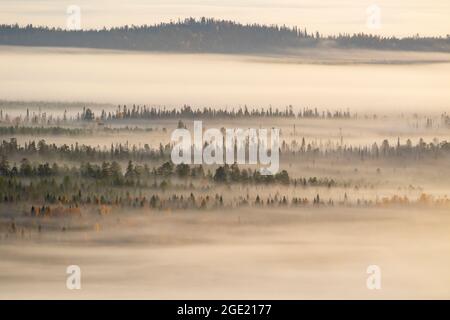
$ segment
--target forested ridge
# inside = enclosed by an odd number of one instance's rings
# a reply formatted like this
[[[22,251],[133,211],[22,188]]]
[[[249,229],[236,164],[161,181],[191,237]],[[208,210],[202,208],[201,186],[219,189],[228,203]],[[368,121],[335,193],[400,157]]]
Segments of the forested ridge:
[[[389,37],[359,33],[360,34],[341,34],[330,36],[324,36],[316,31],[312,32],[304,28],[273,25],[249,24],[241,24],[236,22],[204,18],[198,19],[190,18],[175,22],[146,25],[126,25],[121,27],[71,31],[59,28],[51,28],[38,26],[0,25],[0,45],[40,46],[94,48],[107,49],[174,52],[234,53],[270,53],[285,52],[293,49],[312,48],[356,48],[390,50],[429,51],[450,52],[450,34],[442,37],[421,37],[417,35],[403,38]]]

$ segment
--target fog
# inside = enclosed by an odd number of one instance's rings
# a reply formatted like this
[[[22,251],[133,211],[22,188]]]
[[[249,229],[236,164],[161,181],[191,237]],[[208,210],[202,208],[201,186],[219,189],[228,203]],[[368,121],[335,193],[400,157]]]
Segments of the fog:
[[[313,211],[298,209],[256,210],[244,209],[237,212],[186,212],[181,214],[151,213],[136,215],[124,211],[118,220],[116,215],[99,221],[100,231],[95,232],[93,226],[69,233],[42,234],[39,239],[15,241],[9,240],[0,247],[0,259],[1,298],[77,298],[214,299],[258,299],[367,298],[371,299],[394,298],[450,298],[448,283],[450,261],[448,257],[450,239],[449,218],[446,212],[421,210],[319,209]],[[65,286],[66,267],[71,264],[80,265],[82,272],[82,290],[68,291]],[[371,264],[380,265],[382,272],[382,290],[366,290],[366,269]]]
[[[0,93],[1,121],[3,142],[0,184],[0,299],[23,298],[267,299],[334,298],[340,299],[449,298],[450,253],[450,178],[448,138],[450,130],[448,114],[450,97],[450,64],[446,54],[351,51],[351,59],[341,52],[318,55],[314,52],[297,52],[288,57],[159,54],[70,49],[0,47]],[[344,117],[242,116],[205,118],[204,128],[278,127],[285,142],[298,147],[282,150],[280,168],[289,171],[288,181],[225,180],[212,177],[217,166],[204,166],[212,175],[180,175],[176,168],[167,173],[156,170],[166,158],[140,157],[127,159],[109,149],[115,143],[157,146],[168,142],[179,118],[121,117],[95,120],[73,118],[84,106],[92,108],[98,118],[103,108],[115,113],[116,104],[134,104],[150,105],[237,108],[241,106],[283,109],[291,103],[296,111],[308,106],[323,111],[350,110],[351,115]],[[48,144],[85,144],[105,148],[105,155],[91,156],[92,152],[23,147],[29,140],[45,139]],[[54,125],[82,130],[72,135],[37,133],[43,131],[20,131],[20,126],[45,127]],[[70,265],[80,265],[82,273],[82,290],[68,290],[66,268]],[[369,265],[379,265],[382,271],[382,290],[367,290],[367,269]],[[102,167],[95,175],[78,169],[86,160]],[[103,161],[118,161],[124,172],[112,179],[112,166]],[[76,165],[70,172],[42,162]],[[147,174],[137,166],[145,163],[150,166]],[[193,121],[183,118],[183,124],[192,129]],[[297,149],[304,137],[306,151]],[[66,109],[70,119],[58,119]],[[24,116],[30,107],[32,120]],[[389,145],[381,148],[385,138]]]
[[[355,54],[358,63],[349,63],[349,59],[320,59],[316,61],[302,58],[289,59],[240,56],[156,54],[70,49],[46,49],[2,47],[0,51],[0,59],[7,62],[0,65],[0,95],[2,99],[15,100],[89,101],[119,103],[140,103],[176,106],[187,104],[198,106],[244,106],[283,107],[290,104],[299,107],[307,106],[322,108],[350,108],[354,111],[363,110],[448,110],[450,75],[450,63],[429,63],[448,59],[446,55],[432,56],[390,56],[388,52],[385,57],[363,53]]]
[[[110,214],[99,214],[99,205],[80,205],[80,215],[31,217],[29,213],[31,202],[2,203],[0,214],[0,299],[80,299],[84,298],[165,299],[393,299],[448,299],[450,295],[448,284],[450,265],[450,218],[447,205],[422,204],[415,202],[423,193],[448,199],[450,169],[447,158],[430,159],[400,158],[353,160],[331,156],[315,160],[305,157],[289,158],[282,160],[281,167],[287,169],[292,178],[317,176],[352,182],[347,186],[317,186],[247,185],[243,184],[219,185],[209,182],[211,189],[199,187],[204,181],[194,182],[195,186],[187,187],[188,181],[174,181],[169,190],[128,187],[124,190],[132,196],[157,194],[165,199],[175,193],[187,199],[192,191],[197,198],[219,194],[224,196],[224,208],[210,209],[179,209],[137,208],[112,205]],[[369,139],[388,138],[395,145],[395,136],[401,133],[416,140],[420,133],[407,125],[408,119],[370,121],[362,119],[334,120],[296,120],[298,133],[308,139],[339,139],[338,129],[342,127],[346,143],[373,142]],[[336,205],[282,206],[238,206],[239,200],[246,196],[253,201],[257,195],[265,199],[277,196],[314,198],[319,193],[324,202],[332,198]],[[114,141],[116,135],[71,138],[47,136],[47,140],[55,143],[80,142],[94,145]],[[371,265],[379,265],[382,271],[382,290],[367,290],[367,267]],[[409,204],[354,206],[358,199],[373,201],[394,195],[411,199]],[[81,290],[67,290],[66,284],[68,265],[79,265],[82,273]],[[223,124],[237,126],[276,123],[245,119]],[[289,120],[278,120],[287,139],[291,134]],[[161,132],[143,136],[150,141],[164,141],[164,136]],[[448,137],[448,129],[434,128],[427,134],[440,134]],[[123,137],[137,144],[142,137],[129,134]],[[33,137],[16,136],[20,144]],[[13,221],[18,232],[11,232],[10,226]],[[341,206],[344,196],[351,204]],[[207,125],[218,126],[216,118]],[[22,159],[10,157],[11,162]]]
[[[339,120],[335,119],[318,121],[309,119],[247,119],[243,121],[238,119],[233,120],[227,119],[206,119],[202,121],[204,129],[211,128],[268,128],[275,127],[280,129],[281,139],[289,144],[295,139],[298,143],[304,137],[308,143],[313,142],[319,144],[338,144],[342,141],[346,146],[370,146],[376,141],[379,145],[386,138],[392,146],[396,144],[399,137],[403,144],[408,138],[416,145],[421,138],[428,142],[435,140],[439,142],[448,140],[450,131],[446,126],[437,126],[428,129],[425,124],[427,118],[431,118],[439,125],[440,119],[440,114],[431,117],[431,112],[426,116],[415,118],[409,115],[386,117],[352,120]],[[5,134],[0,137],[3,141],[14,137],[21,144],[34,140],[44,139],[57,145],[78,143],[97,147],[106,148],[118,143],[134,145],[142,147],[146,144],[154,148],[158,148],[160,143],[165,144],[171,143],[171,132],[177,128],[178,120],[127,120],[127,121],[107,123],[107,127],[111,129],[138,128],[136,132],[123,130],[111,134],[95,124],[85,124],[85,128],[93,130],[91,134],[70,136],[60,135],[56,136],[46,135],[21,135]],[[6,111],[9,115],[24,116],[26,110],[19,108]],[[193,120],[183,120],[186,127],[193,132]],[[93,108],[95,114],[101,114],[101,108]],[[65,104],[61,103],[60,108],[65,110]],[[81,111],[76,109],[73,113]]]

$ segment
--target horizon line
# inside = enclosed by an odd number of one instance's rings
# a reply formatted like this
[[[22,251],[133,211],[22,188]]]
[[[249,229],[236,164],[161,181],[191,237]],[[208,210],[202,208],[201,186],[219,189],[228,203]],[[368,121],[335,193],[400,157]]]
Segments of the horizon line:
[[[285,24],[250,23],[245,23],[234,20],[223,19],[210,17],[202,17],[198,18],[192,17],[187,18],[178,18],[176,21],[174,20],[156,22],[151,24],[125,24],[118,26],[91,28],[72,29],[47,25],[35,25],[31,23],[27,24],[13,23],[0,23],[0,28],[9,27],[17,27],[21,29],[33,28],[34,29],[46,29],[50,31],[79,32],[105,32],[124,29],[134,29],[153,28],[162,26],[179,25],[186,25],[187,22],[193,22],[199,24],[206,22],[227,23],[242,27],[258,27],[275,28],[283,30],[296,31],[303,31],[315,39],[314,35],[319,34],[321,39],[330,39],[342,37],[367,36],[383,39],[394,39],[398,40],[409,39],[450,39],[450,33],[443,35],[443,34],[436,36],[422,36],[418,33],[406,36],[384,35],[374,33],[356,32],[350,33],[344,32],[325,35],[319,31],[308,31],[307,27],[302,27],[297,25],[293,26],[289,26]]]

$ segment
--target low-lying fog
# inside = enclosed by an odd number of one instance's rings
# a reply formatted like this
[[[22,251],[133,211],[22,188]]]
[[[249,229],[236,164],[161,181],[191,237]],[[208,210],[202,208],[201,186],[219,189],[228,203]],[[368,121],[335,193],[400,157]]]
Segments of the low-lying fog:
[[[209,209],[162,210],[118,205],[109,213],[88,210],[82,214],[59,217],[29,215],[31,205],[43,205],[10,198],[2,202],[0,214],[0,298],[183,298],[228,299],[371,298],[450,298],[450,217],[446,208],[412,202],[407,206],[303,206],[234,206],[239,197],[260,195],[266,198],[275,194],[312,198],[319,193],[323,201],[333,198],[337,202],[345,198],[352,202],[394,195],[406,196],[413,201],[425,193],[438,197],[448,196],[450,170],[446,157],[388,157],[380,159],[326,158],[296,158],[287,154],[281,161],[281,168],[288,170],[290,177],[320,177],[337,179],[339,186],[307,186],[303,187],[235,184],[216,187],[224,197],[225,208]],[[0,47],[0,78],[0,100],[88,101],[127,105],[135,103],[178,107],[186,103],[199,107],[269,107],[316,107],[320,110],[350,109],[359,119],[242,119],[205,121],[205,127],[280,127],[287,143],[305,138],[307,143],[358,146],[380,144],[386,138],[393,147],[399,138],[402,146],[409,138],[415,146],[420,138],[435,144],[449,139],[449,130],[439,112],[449,110],[450,63],[436,63],[442,56],[421,54],[417,56],[386,52],[386,57],[360,52],[349,62],[344,57],[294,58],[134,53],[72,49]],[[112,121],[106,124],[69,122],[65,125],[87,127],[93,131],[73,135],[9,134],[6,130],[0,139],[16,138],[19,144],[43,138],[49,143],[86,144],[108,148],[111,143],[150,144],[153,148],[168,141],[178,119],[164,121]],[[66,288],[66,268],[70,265],[80,265],[82,273],[82,291],[71,291]],[[367,269],[369,265],[379,265],[382,273],[382,290],[367,290]],[[174,186],[168,190],[143,189],[147,196],[153,193],[204,193],[206,189]],[[27,104],[19,106],[3,101],[2,110],[13,118],[26,112]],[[60,105],[60,115],[67,107],[72,114],[81,111],[84,104]],[[116,127],[139,126],[139,130],[106,131],[103,126]],[[398,113],[391,117],[365,118],[361,113],[371,114]],[[19,155],[7,154],[11,165],[20,163]],[[69,160],[44,157],[38,161],[58,161],[60,166]],[[139,189],[119,187],[135,196]],[[12,126],[15,120],[10,118],[1,125]],[[54,107],[42,111],[53,115]],[[99,116],[101,105],[94,110]],[[189,129],[193,121],[185,121]]]
[[[383,52],[347,52],[348,57],[343,57],[343,53],[322,53],[304,58],[266,58],[245,56],[157,54],[75,49],[0,47],[0,59],[7,62],[0,65],[0,98],[11,100],[52,100],[158,104],[179,106],[186,103],[201,106],[235,106],[247,104],[251,106],[276,106],[283,107],[289,104],[322,108],[351,108],[357,110],[379,109],[390,110],[407,110],[424,108],[438,110],[448,110],[450,75],[450,63],[427,63],[431,61],[449,61],[448,56],[441,54],[415,54]]]
[[[392,146],[400,139],[403,145],[409,138],[415,145],[422,139],[427,142],[437,142],[448,141],[450,137],[450,128],[443,125],[440,116],[412,118],[409,114],[404,117],[377,118],[342,119],[321,120],[313,119],[278,119],[274,118],[260,119],[200,119],[205,130],[209,128],[262,128],[269,129],[273,127],[280,129],[280,138],[290,144],[294,140],[300,143],[303,137],[307,143],[313,142],[325,145],[331,143],[336,145],[341,143],[341,136],[343,145],[356,147],[361,146],[370,146],[375,142],[379,144],[386,138]],[[171,134],[177,127],[179,119],[167,120],[146,120],[127,120],[107,122],[104,126],[98,126],[96,122],[88,123],[76,123],[72,126],[61,123],[62,127],[73,128],[82,127],[93,131],[89,133],[70,136],[60,135],[24,135],[4,134],[0,137],[0,141],[15,138],[21,144],[33,140],[38,141],[42,139],[57,145],[76,143],[109,148],[113,144],[121,143],[139,146],[147,144],[151,147],[158,148],[160,143],[164,144],[171,143]],[[3,112],[11,116],[25,116],[26,110],[21,107],[16,109],[4,109]],[[184,119],[183,122],[191,133],[193,132],[194,119]],[[425,122],[430,118],[434,121],[434,127],[426,127]],[[101,108],[93,108],[96,115],[101,115]],[[14,122],[1,124],[8,127],[14,125]],[[105,127],[114,130],[105,130]],[[65,107],[62,102],[61,108]]]
[[[450,261],[448,254],[450,250],[450,218],[446,212],[423,209],[410,210],[392,209],[284,209],[244,209],[237,212],[199,212],[134,214],[130,212],[104,218],[93,217],[91,223],[85,224],[85,229],[68,233],[43,231],[39,236],[36,230],[19,240],[7,239],[0,247],[0,298],[120,298],[231,299],[368,298],[372,299],[391,298],[449,298]],[[80,265],[82,274],[82,290],[66,290],[66,267],[73,264]],[[381,290],[368,290],[366,286],[368,265],[378,265],[382,272]],[[71,221],[74,226],[79,222]]]

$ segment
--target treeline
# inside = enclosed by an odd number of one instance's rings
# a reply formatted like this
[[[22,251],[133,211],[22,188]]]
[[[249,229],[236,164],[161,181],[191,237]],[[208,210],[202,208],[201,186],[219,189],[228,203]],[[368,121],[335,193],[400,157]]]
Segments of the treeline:
[[[134,132],[134,133],[158,131],[159,129],[158,127],[154,128],[144,128],[136,126],[115,127],[111,127],[101,126],[94,129],[90,128],[76,128],[72,127],[52,126],[22,126],[17,125],[13,126],[0,126],[0,135],[57,135],[74,136],[93,135],[94,133],[117,134],[123,132]],[[168,129],[165,128],[160,129],[164,132]]]
[[[281,155],[294,157],[299,156],[309,158],[335,159],[340,158],[359,160],[372,159],[386,159],[399,158],[411,160],[419,160],[425,158],[443,158],[450,156],[450,142],[445,141],[439,142],[437,141],[426,143],[421,137],[417,144],[413,144],[411,140],[407,139],[405,143],[401,143],[400,138],[397,139],[397,143],[391,145],[387,139],[383,140],[380,145],[376,142],[371,145],[361,146],[347,146],[342,143],[319,142],[315,140],[307,143],[303,137],[300,143],[295,139],[289,143],[283,140],[280,147]]]
[[[35,126],[21,126],[15,125],[17,126],[0,126],[0,135],[65,135],[69,136],[88,135],[92,134],[93,130],[86,128],[68,128],[57,126],[46,127],[40,126],[41,127]]]
[[[34,203],[25,214],[35,217],[70,216],[78,216],[86,212],[92,212],[92,209],[97,209],[97,214],[104,215],[110,214],[115,209],[127,208],[146,209],[154,209],[162,211],[179,210],[192,210],[233,208],[248,207],[261,208],[265,207],[274,208],[329,207],[337,206],[342,207],[402,207],[415,206],[439,208],[450,208],[450,200],[447,196],[436,197],[423,193],[417,198],[413,198],[403,195],[394,195],[373,199],[361,198],[349,199],[347,193],[333,198],[322,198],[319,193],[313,196],[290,196],[276,194],[264,197],[259,195],[253,196],[248,195],[234,196],[225,196],[219,193],[211,194],[194,194],[193,192],[185,194],[161,194],[135,195],[128,193],[111,192],[107,193],[89,192],[79,188],[78,192],[69,195],[59,192],[47,192],[43,199],[35,199],[29,195],[33,193],[32,189],[24,198],[18,201],[27,200]],[[14,200],[5,195],[0,197],[0,204],[14,203]],[[0,189],[3,184],[0,178]]]
[[[82,164],[78,167],[46,163],[33,163],[29,160],[25,158],[21,160],[20,165],[11,165],[5,156],[0,162],[0,176],[11,178],[38,178],[61,177],[89,178],[114,186],[148,186],[148,181],[156,181],[155,178],[159,178],[167,183],[174,177],[181,179],[207,179],[219,183],[278,183],[286,185],[290,185],[290,179],[288,173],[284,170],[274,175],[261,175],[259,170],[246,168],[242,169],[236,164],[230,166],[226,164],[217,168],[214,174],[209,170],[206,173],[202,165],[193,166],[185,164],[174,165],[172,162],[168,161],[157,167],[151,168],[146,164],[135,164],[130,160],[124,173],[120,164],[115,161],[98,164],[87,162]],[[315,181],[310,178],[309,182]]]
[[[253,24],[242,24],[230,21],[203,18],[197,19],[189,18],[178,22],[162,23],[153,25],[129,26],[118,27],[109,29],[70,31],[58,28],[36,27],[30,24],[24,27],[17,25],[0,25],[0,45],[46,46],[57,47],[72,47],[148,51],[185,52],[238,53],[285,52],[289,49],[318,47],[323,48],[335,47],[340,48],[360,48],[421,51],[450,51],[450,37],[421,37],[417,36],[404,38],[386,37],[361,33],[352,35],[346,34],[325,37],[316,32],[309,32],[305,29],[294,27],[290,28],[285,26]]]
[[[340,143],[329,142],[325,143],[314,140],[307,142],[303,137],[300,142],[294,139],[290,142],[282,141],[280,147],[280,159],[331,159],[363,160],[370,159],[383,159],[388,160],[396,158],[406,160],[437,159],[450,157],[450,142],[444,141],[426,143],[422,138],[415,144],[408,138],[405,143],[401,143],[399,138],[396,144],[391,145],[387,139],[383,140],[381,144],[375,143],[369,145],[356,147],[344,145]],[[171,161],[172,144],[160,144],[158,148],[151,148],[147,143],[142,147],[126,144],[113,144],[109,147],[96,147],[77,143],[69,145],[65,144],[59,146],[55,144],[48,144],[45,140],[33,141],[19,145],[16,138],[12,138],[8,141],[4,139],[0,145],[0,157],[37,158],[84,162],[90,161],[94,162],[105,161],[133,161],[140,162],[153,161],[160,162]],[[246,152],[246,159],[248,159],[248,140],[243,147]]]
[[[155,119],[201,119],[224,118],[234,119],[243,117],[250,118],[258,118],[262,117],[277,118],[316,118],[331,119],[335,118],[339,119],[357,117],[357,114],[351,114],[349,110],[334,110],[336,111],[324,110],[320,111],[316,108],[304,108],[296,112],[291,104],[283,109],[268,107],[270,108],[254,108],[250,109],[246,106],[235,109],[209,108],[193,108],[189,105],[185,105],[180,109],[175,108],[169,109],[158,107],[153,107],[141,106],[133,104],[132,107],[123,106],[119,105],[115,111],[111,112],[101,111],[100,116],[96,117],[94,112],[89,108],[84,108],[80,116],[80,120],[91,121],[97,119],[105,121],[123,119],[144,119],[148,120]]]
[[[119,160],[126,161],[130,160],[140,162],[151,161],[169,160],[172,148],[170,144],[160,144],[158,149],[152,148],[147,144],[139,148],[136,144],[130,145],[126,143],[111,144],[110,148],[103,148],[77,143],[68,145],[66,144],[59,146],[53,143],[49,145],[45,140],[33,141],[19,145],[16,138],[11,138],[9,141],[3,140],[0,146],[0,157],[13,157],[28,158],[39,157],[47,159],[54,159],[72,161],[104,161]]]
[[[133,104],[132,107],[118,105],[115,111],[106,111],[103,109],[97,114],[89,107],[83,107],[82,111],[73,116],[68,116],[66,111],[62,116],[54,116],[45,112],[32,113],[27,109],[26,114],[12,117],[4,110],[0,108],[0,121],[8,123],[13,123],[16,125],[2,128],[3,132],[8,130],[19,132],[26,130],[32,130],[21,126],[19,130],[19,124],[32,124],[34,129],[39,125],[53,126],[58,125],[55,129],[55,134],[58,134],[58,128],[60,124],[77,121],[84,121],[89,122],[93,121],[130,120],[128,119],[143,120],[186,119],[220,119],[259,118],[263,117],[270,118],[342,119],[358,118],[356,113],[352,114],[349,110],[319,110],[315,108],[303,107],[299,112],[294,111],[294,107],[290,105],[283,108],[248,108],[247,106],[236,108],[196,108],[186,105],[180,108],[153,107],[143,106]],[[137,127],[126,127],[125,130],[144,130]],[[115,131],[120,130],[116,128],[105,128],[103,129]],[[150,128],[145,130],[151,131],[153,129]]]
[[[33,228],[40,234],[48,230],[57,230],[55,227],[41,218],[58,217],[79,217],[86,214],[94,214],[103,216],[111,214],[115,210],[121,213],[122,208],[149,209],[155,212],[169,213],[173,210],[196,210],[233,209],[241,207],[252,207],[256,209],[263,208],[296,208],[345,207],[373,207],[377,208],[396,207],[402,207],[407,208],[413,206],[424,208],[450,209],[450,200],[446,197],[436,197],[423,193],[416,199],[411,199],[406,196],[394,195],[375,200],[361,199],[354,201],[349,201],[345,194],[344,199],[337,200],[331,198],[324,200],[318,194],[312,198],[304,197],[271,196],[264,198],[257,195],[256,197],[244,196],[234,197],[228,200],[219,194],[211,195],[191,195],[175,194],[164,196],[156,194],[148,196],[115,195],[101,196],[94,194],[85,195],[81,192],[72,199],[62,196],[55,198],[51,196],[44,202],[31,205],[23,214],[39,219],[29,226],[12,219],[9,224],[4,224],[5,238],[20,236],[31,240]],[[74,229],[79,230],[79,226],[71,227],[69,223],[57,226],[62,233]],[[97,232],[101,230],[101,226],[97,221],[93,226]],[[48,223],[43,225],[44,220]]]

